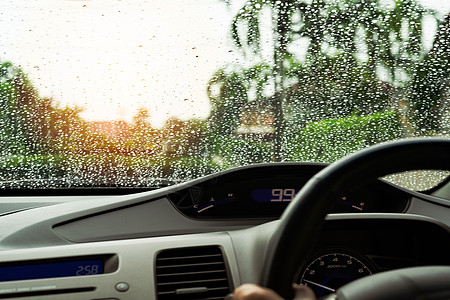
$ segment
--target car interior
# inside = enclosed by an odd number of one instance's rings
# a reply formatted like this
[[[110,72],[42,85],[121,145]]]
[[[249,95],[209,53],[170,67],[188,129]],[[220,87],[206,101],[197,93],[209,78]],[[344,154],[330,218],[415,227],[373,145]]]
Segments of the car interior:
[[[337,299],[410,299],[414,293],[431,296],[441,292],[440,300],[448,297],[450,236],[449,201],[435,195],[442,192],[448,197],[449,180],[429,192],[415,192],[378,178],[392,171],[399,172],[412,169],[449,169],[450,143],[448,139],[413,139],[382,144],[361,151],[333,164],[299,163],[261,164],[237,168],[157,190],[122,195],[22,196],[2,197],[0,287],[0,298],[28,299],[222,299],[241,283],[262,283],[289,298],[291,282],[308,284],[318,297],[336,295]],[[395,279],[404,277],[417,282],[418,292],[405,282],[405,287],[391,278],[374,283],[371,276],[388,276],[392,270],[403,271],[401,276],[393,274]],[[400,297],[396,292],[401,287],[406,290]],[[350,281],[357,287],[349,285],[339,288]],[[369,279],[358,284],[358,278]]]
[[[31,300],[238,300],[241,285],[253,284],[289,300],[295,298],[295,287],[312,291],[318,300],[450,300],[450,0],[1,0],[0,11],[0,299]]]

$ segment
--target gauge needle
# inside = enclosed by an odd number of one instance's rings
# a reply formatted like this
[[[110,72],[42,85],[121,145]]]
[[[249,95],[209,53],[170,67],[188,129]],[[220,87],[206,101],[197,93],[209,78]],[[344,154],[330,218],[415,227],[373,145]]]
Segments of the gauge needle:
[[[340,199],[340,201],[349,205],[352,207],[361,211],[363,210],[363,206],[362,205],[358,205],[351,202],[345,199]]]
[[[332,292],[335,292],[335,290],[326,286],[319,284],[305,279],[302,281],[304,281],[311,284],[322,288],[328,290]]]
[[[230,197],[220,200],[212,202],[208,204],[197,209],[197,212],[200,213],[210,208],[214,207],[214,205],[218,204],[218,203],[230,200],[235,199],[235,197]]]

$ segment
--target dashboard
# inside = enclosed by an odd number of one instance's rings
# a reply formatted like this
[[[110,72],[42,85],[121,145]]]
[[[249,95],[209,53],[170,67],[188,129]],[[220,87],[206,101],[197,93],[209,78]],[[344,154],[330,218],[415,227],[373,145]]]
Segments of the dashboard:
[[[161,189],[123,195],[77,195],[75,189],[72,196],[4,196],[0,207],[4,212],[0,217],[0,299],[89,299],[93,300],[120,299],[221,299],[239,285],[248,282],[260,283],[268,245],[280,221],[278,220],[302,186],[326,165],[313,163],[276,163],[241,167]],[[450,265],[450,201],[432,195],[411,191],[381,180],[377,180],[357,189],[342,192],[330,208],[324,226],[317,234],[313,249],[304,265],[298,267],[298,272],[293,281],[310,286],[318,296],[323,296],[358,278],[385,271],[413,266]]]
[[[220,218],[224,219],[247,218],[278,218],[299,191],[310,178],[326,166],[326,164],[312,163],[304,163],[300,165],[293,163],[291,164],[278,164],[260,165],[249,168],[238,168],[229,173],[224,173],[219,176],[214,175],[210,178],[206,178],[179,192],[168,196],[170,200],[180,212],[192,218]],[[336,200],[335,205],[329,208],[329,213],[378,212],[402,212],[407,208],[409,196],[399,191],[385,182],[377,181],[360,190],[342,194]]]

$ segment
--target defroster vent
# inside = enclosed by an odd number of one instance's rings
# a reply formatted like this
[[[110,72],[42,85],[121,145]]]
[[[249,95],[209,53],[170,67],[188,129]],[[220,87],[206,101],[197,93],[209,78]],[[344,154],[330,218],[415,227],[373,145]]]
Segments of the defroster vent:
[[[156,260],[156,279],[158,298],[160,300],[172,299],[193,300],[201,299],[222,300],[231,290],[228,278],[228,274],[221,248],[214,246],[210,247],[199,247],[181,248],[166,250],[158,254]]]

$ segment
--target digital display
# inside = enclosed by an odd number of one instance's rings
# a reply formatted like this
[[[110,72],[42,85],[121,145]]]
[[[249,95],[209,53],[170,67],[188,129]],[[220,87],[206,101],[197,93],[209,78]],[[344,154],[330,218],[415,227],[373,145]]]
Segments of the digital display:
[[[252,197],[254,201],[261,202],[288,202],[292,201],[295,196],[298,192],[299,191],[298,189],[286,188],[276,188],[272,189],[258,189],[253,191],[252,193]]]
[[[104,264],[102,259],[93,259],[91,260],[70,261],[60,262],[56,262],[42,263],[0,266],[0,282],[9,281],[38,279],[75,276],[83,276],[103,274],[104,270]]]

